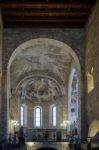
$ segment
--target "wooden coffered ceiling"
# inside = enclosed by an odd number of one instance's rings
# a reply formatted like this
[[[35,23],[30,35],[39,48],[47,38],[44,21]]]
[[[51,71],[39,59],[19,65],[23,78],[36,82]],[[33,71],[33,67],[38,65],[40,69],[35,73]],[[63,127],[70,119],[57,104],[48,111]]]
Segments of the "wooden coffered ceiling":
[[[3,22],[5,27],[58,27],[71,28],[76,27],[74,28],[84,27],[85,24],[88,18],[93,6],[94,6],[95,0],[2,0],[2,2],[0,2],[0,7],[2,10],[2,14]]]

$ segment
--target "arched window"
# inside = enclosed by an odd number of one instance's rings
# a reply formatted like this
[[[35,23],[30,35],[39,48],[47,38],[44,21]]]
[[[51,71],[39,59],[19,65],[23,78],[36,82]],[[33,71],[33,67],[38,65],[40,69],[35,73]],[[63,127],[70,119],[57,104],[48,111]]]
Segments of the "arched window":
[[[38,106],[34,108],[34,126],[38,128],[41,128],[42,124],[42,108]]]
[[[56,106],[53,106],[52,109],[52,125],[55,126],[56,126]]]
[[[94,78],[93,74],[94,76],[93,71],[93,66],[91,69],[87,74],[87,81],[88,89],[88,93],[92,91],[94,88]]]
[[[21,106],[21,110],[20,111],[21,115],[20,119],[21,117],[21,126],[23,126],[24,122],[24,108],[25,107]]]
[[[23,126],[27,126],[27,109],[25,104],[23,104],[20,108],[20,125]]]
[[[57,126],[57,109],[55,104],[52,104],[49,109],[49,127],[52,128]]]

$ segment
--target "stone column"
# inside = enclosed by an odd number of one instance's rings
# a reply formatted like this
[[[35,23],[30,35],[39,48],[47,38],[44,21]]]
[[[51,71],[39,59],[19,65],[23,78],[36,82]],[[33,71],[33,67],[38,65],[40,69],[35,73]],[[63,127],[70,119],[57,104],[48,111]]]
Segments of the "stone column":
[[[2,95],[1,96],[2,91],[1,90],[2,90],[1,86],[2,76],[2,24],[1,13],[1,9],[0,11],[0,112],[1,112],[1,107]],[[1,115],[0,117],[0,123],[1,121]],[[1,113],[0,113],[0,114],[1,114]]]
[[[88,132],[87,116],[87,105],[86,90],[86,84],[87,86],[86,81],[85,70],[82,71],[81,80],[81,84],[82,82],[81,87],[81,138],[87,138]]]
[[[2,101],[1,105],[2,109],[1,110],[1,116],[2,130],[3,137],[5,140],[8,136],[8,132],[9,124],[8,125],[9,121],[8,123],[9,118],[8,120],[9,116],[9,100],[7,100],[7,70],[2,70]]]
[[[42,124],[45,130],[46,129],[48,128],[49,120],[49,112],[48,103],[47,105],[46,102],[44,107],[41,108],[43,108],[42,111],[43,115],[42,113],[42,122],[43,120]]]
[[[18,102],[18,116],[19,126],[20,129],[21,125],[21,120],[20,115],[21,111],[20,113],[21,102],[20,104],[21,99],[19,95],[17,98]]]
[[[78,114],[78,121],[77,119],[78,123],[77,121],[78,130],[78,134],[79,134],[81,138],[81,78],[79,74],[78,79],[78,89],[77,94],[78,92],[77,96],[78,104],[78,110],[77,108]]]
[[[2,137],[2,132],[3,134],[2,129],[2,125],[3,127],[2,122],[2,121],[1,118],[2,120],[1,115],[1,111],[2,105],[1,107],[2,103],[2,33],[3,27],[2,26],[2,22],[1,9],[0,10],[0,140]]]

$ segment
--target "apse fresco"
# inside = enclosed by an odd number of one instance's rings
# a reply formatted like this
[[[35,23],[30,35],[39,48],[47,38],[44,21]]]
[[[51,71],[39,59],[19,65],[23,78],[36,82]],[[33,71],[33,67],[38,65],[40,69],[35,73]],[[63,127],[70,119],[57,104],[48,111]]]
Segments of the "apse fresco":
[[[59,96],[59,89],[55,82],[54,82],[50,79],[49,79],[42,77],[32,77],[32,79],[24,81],[18,88],[18,96],[25,99],[34,100],[39,100],[46,101],[53,100],[51,99]]]

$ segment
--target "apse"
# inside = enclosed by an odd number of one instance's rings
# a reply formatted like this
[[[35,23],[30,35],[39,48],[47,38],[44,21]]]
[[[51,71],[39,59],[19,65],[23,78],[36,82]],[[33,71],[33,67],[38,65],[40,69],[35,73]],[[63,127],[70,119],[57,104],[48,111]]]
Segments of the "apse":
[[[78,80],[80,72],[80,68],[79,61],[76,55],[72,49],[67,45],[59,41],[52,39],[46,39],[43,38],[39,39],[34,39],[26,42],[20,45],[13,53],[10,59],[8,66],[8,90],[7,88],[9,94],[7,95],[9,100],[9,131],[14,133],[14,130],[18,130],[20,126],[23,126],[26,131],[41,129],[57,129],[64,129],[68,132],[71,128],[71,124],[78,120],[79,120],[78,111],[78,99],[79,98],[75,99],[75,92],[72,96],[70,101],[69,96],[69,88],[70,84],[69,79],[70,81],[71,72],[74,68],[75,71],[72,80],[71,88],[76,91],[76,98],[77,96],[78,85]],[[53,133],[49,134],[52,138]],[[70,114],[73,120],[71,123],[71,119]],[[74,103],[77,103],[72,106],[70,106]],[[41,136],[43,136],[40,132]]]

